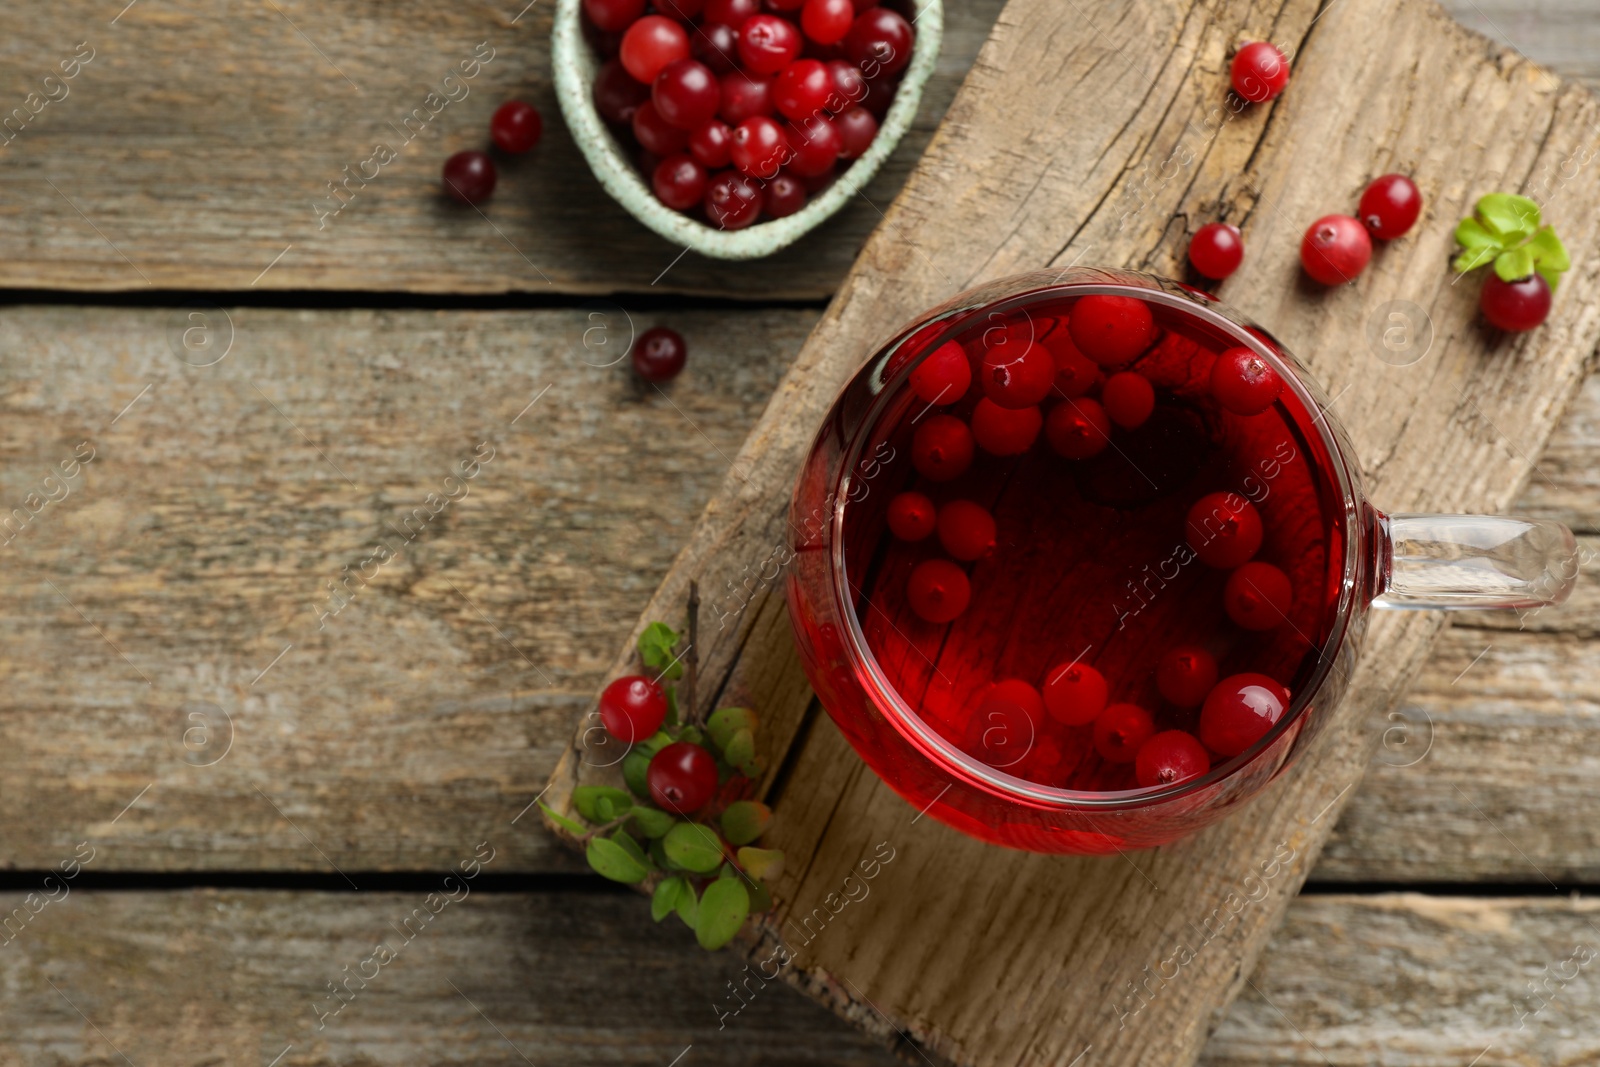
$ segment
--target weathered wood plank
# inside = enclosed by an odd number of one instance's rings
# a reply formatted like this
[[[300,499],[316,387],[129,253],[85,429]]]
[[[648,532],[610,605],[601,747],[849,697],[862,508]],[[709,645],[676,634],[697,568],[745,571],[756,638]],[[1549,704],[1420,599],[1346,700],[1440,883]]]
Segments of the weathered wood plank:
[[[321,5],[295,0],[220,8],[203,0],[138,4],[114,20],[115,7],[77,0],[44,8],[13,27],[0,54],[1,116],[35,92],[38,111],[3,149],[6,177],[0,215],[0,287],[94,290],[277,288],[496,293],[672,290],[756,298],[829,296],[920,154],[998,12],[1001,0],[960,0],[949,5],[942,58],[915,125],[883,170],[840,215],[783,253],[754,263],[726,264],[689,254],[647,231],[608,197],[591,175],[560,118],[551,86],[548,43],[553,4],[511,0],[440,5],[411,0],[376,5],[350,0]],[[494,108],[511,96],[530,100],[546,118],[543,142],[529,157],[501,161],[499,186],[481,213],[449,204],[439,195],[439,169],[451,152],[488,146],[487,125]],[[491,58],[469,81],[442,82],[482,44]],[[56,68],[81,40],[93,58],[65,83]],[[427,125],[408,135],[403,120],[419,107]],[[381,143],[398,158],[369,163]]]
[[[1316,14],[1312,4],[1257,8],[1128,2],[1086,15],[1030,0],[1012,0],[923,162],[851,274],[741,455],[744,476],[727,484],[646,613],[674,614],[691,576],[710,589],[781,537],[789,483],[831,393],[890,324],[978,279],[1092,253],[1095,260],[1174,270],[1187,235],[1172,219],[1238,218],[1255,253],[1222,294],[1273,327],[1338,397],[1374,498],[1392,510],[1494,510],[1511,504],[1594,346],[1600,319],[1588,306],[1598,264],[1586,261],[1559,294],[1567,302],[1538,343],[1496,339],[1474,325],[1474,292],[1449,285],[1450,226],[1483,190],[1520,186],[1592,141],[1594,99],[1513,57],[1483,62],[1492,49],[1427,5],[1348,0]],[[1092,1045],[1099,1063],[1183,1062],[1198,1054],[1207,1016],[1240,986],[1376,743],[1366,725],[1419,670],[1440,622],[1420,615],[1378,617],[1344,712],[1268,795],[1213,832],[1133,861],[1046,859],[990,850],[923,821],[867,773],[815,783],[793,774],[780,801],[776,840],[801,857],[776,888],[785,906],[765,929],[766,942],[796,937],[790,916],[809,914],[876,843],[889,840],[902,855],[869,902],[842,912],[806,943],[794,981],[851,1018],[882,1032],[900,1029],[950,1059],[973,1063],[1068,1062]],[[1392,246],[1356,285],[1329,294],[1297,281],[1297,241],[1307,221],[1352,198],[1377,169],[1407,168],[1421,181],[1431,212],[1414,242]],[[1120,1030],[1104,999],[1193,922],[1229,901],[1241,878],[1285,846],[1295,850],[1264,898],[1138,1029]],[[1295,84],[1271,116],[1253,113],[1193,147],[1190,133],[1220,95],[1229,43],[1262,27],[1299,42]],[[746,611],[737,632],[702,641],[705,667],[782,724],[805,708],[805,693],[753,684],[793,652],[786,641],[754,639],[783,608],[776,593]],[[1410,368],[1391,368],[1365,350],[1364,321],[1397,297],[1432,309],[1435,354]],[[1549,209],[1592,242],[1595,188],[1567,182],[1547,197]],[[1194,155],[1183,182],[1130,183],[1188,148]],[[1485,124],[1545,130],[1546,140],[1487,143],[1473,132]],[[827,787],[836,803],[801,803],[821,826],[786,817],[785,797]],[[575,744],[553,781],[561,796],[578,778],[582,750]],[[812,730],[798,765],[830,743],[827,730]],[[1071,55],[1044,54],[1060,38],[1076,42]],[[1014,106],[1027,98],[1049,102],[1034,116]],[[996,123],[1001,100],[1014,119]],[[1158,57],[1143,69],[1129,55]]]

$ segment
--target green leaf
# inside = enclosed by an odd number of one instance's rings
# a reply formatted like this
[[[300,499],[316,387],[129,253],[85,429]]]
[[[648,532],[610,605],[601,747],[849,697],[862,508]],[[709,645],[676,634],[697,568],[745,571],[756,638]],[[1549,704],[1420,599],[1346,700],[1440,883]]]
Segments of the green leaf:
[[[679,917],[692,931],[695,927],[698,913],[699,900],[693,885],[685,881],[684,889],[678,899],[676,910]]]
[[[737,856],[740,866],[753,877],[766,882],[781,876],[785,855],[781,850],[771,850],[746,846],[738,849]]]
[[[1498,254],[1498,246],[1482,248],[1470,249],[1459,254],[1452,263],[1452,269],[1458,273],[1463,273],[1491,263]]]
[[[719,878],[706,887],[699,903],[695,924],[696,939],[703,949],[714,950],[726,945],[737,933],[750,913],[750,896],[742,880],[737,878]]]
[[[1540,222],[1540,211],[1537,203],[1527,197],[1504,193],[1492,193],[1481,198],[1476,205],[1476,214],[1490,231],[1499,235],[1520,238],[1530,237],[1538,230]]]
[[[635,796],[642,799],[649,797],[647,773],[652,754],[647,752],[641,746],[635,746],[622,759],[622,771],[624,780],[630,792]]]
[[[609,879],[627,884],[637,884],[647,876],[648,870],[630,851],[617,841],[603,837],[596,837],[589,841],[586,852],[588,863],[596,872]]]
[[[698,823],[682,822],[672,827],[662,839],[664,852],[668,859],[686,870],[697,873],[708,873],[717,869],[724,859],[721,843],[715,832],[708,827]]]
[[[632,798],[623,790],[607,786],[578,786],[572,793],[573,804],[584,818],[592,822],[608,822],[619,814],[627,811],[632,805]],[[609,800],[613,810],[611,814],[602,814],[600,800]]]
[[[634,827],[645,837],[651,839],[659,838],[666,834],[677,820],[670,814],[655,808],[642,805],[635,805],[630,812]]]
[[[664,721],[668,726],[674,726],[682,722],[675,686],[668,685],[664,687],[664,691],[668,707],[666,717]]]
[[[1541,229],[1524,245],[1533,256],[1538,266],[1562,273],[1570,268],[1570,259],[1564,245],[1551,227],[1547,226]]]
[[[680,869],[668,859],[664,851],[661,839],[652,839],[649,844],[647,852],[655,863],[663,869],[674,870]]]
[[[579,837],[588,833],[588,828],[574,820],[561,815],[544,803],[540,801],[539,806],[541,810],[550,820],[563,829]]]
[[[1497,250],[1503,247],[1501,238],[1487,230],[1476,218],[1469,217],[1462,220],[1458,225],[1454,235],[1457,243],[1467,249],[1493,248]]]
[[[609,838],[614,841],[647,870],[651,869],[654,865],[647,855],[642,846],[629,834],[624,829],[618,828]]]
[[[652,896],[651,907],[652,920],[659,923],[669,914],[678,909],[680,895],[689,888],[686,881],[680,876],[670,876],[662,880],[656,887]]]
[[[755,757],[755,745],[753,733],[748,729],[740,729],[729,739],[723,750],[724,758],[731,764],[735,766],[742,766],[748,763]]]
[[[758,727],[759,719],[755,712],[747,708],[737,707],[726,707],[715,710],[707,720],[707,731],[714,745],[720,750],[725,750],[732,737],[740,730],[748,730],[753,734]]]
[[[750,896],[750,910],[752,914],[756,914],[769,911],[773,905],[771,894],[764,884],[758,881],[746,886]]]
[[[640,635],[637,644],[641,658],[645,665],[659,670],[675,658],[674,649],[681,636],[666,624],[658,621],[650,623]]]
[[[704,737],[703,733],[699,727],[692,725],[688,725],[678,731],[677,739],[683,741],[699,745],[704,745]]]
[[[1534,258],[1525,245],[1502,252],[1495,260],[1494,267],[1496,275],[1503,281],[1511,282],[1526,278],[1534,272]]]
[[[1559,284],[1560,277],[1562,272],[1541,266],[1536,267],[1536,270],[1545,281],[1553,293]]]
[[[740,800],[729,805],[722,814],[720,821],[724,837],[732,844],[738,846],[751,844],[760,837],[772,820],[772,810],[760,802],[748,800]]]
[[[753,779],[758,778],[764,771],[767,765],[765,760],[760,757],[755,757],[740,766],[738,771],[748,778]]]

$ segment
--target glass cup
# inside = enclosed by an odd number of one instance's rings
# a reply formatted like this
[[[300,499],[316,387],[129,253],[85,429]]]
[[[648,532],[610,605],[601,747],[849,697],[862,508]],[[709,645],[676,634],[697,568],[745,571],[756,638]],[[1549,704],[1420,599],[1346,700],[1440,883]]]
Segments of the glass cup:
[[[1035,851],[1088,854],[1163,845],[1211,823],[1260,791],[1321,731],[1346,689],[1370,609],[1534,608],[1564,601],[1578,574],[1575,538],[1559,523],[1496,516],[1386,515],[1366,502],[1351,445],[1314,380],[1269,334],[1198,289],[1133,272],[1075,268],[1010,277],[966,292],[927,313],[870,356],[836,399],[805,462],[792,498],[788,607],[803,665],[824,708],[868,765],[915,808],[986,842]],[[1040,360],[1048,356],[1049,394],[1038,400]]]

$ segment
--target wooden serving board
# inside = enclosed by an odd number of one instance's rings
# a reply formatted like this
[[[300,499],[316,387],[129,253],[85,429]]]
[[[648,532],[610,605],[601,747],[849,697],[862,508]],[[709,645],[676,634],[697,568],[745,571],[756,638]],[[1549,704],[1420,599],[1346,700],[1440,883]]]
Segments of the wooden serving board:
[[[1377,615],[1339,717],[1288,775],[1231,820],[1175,847],[1105,858],[1045,857],[987,847],[920,816],[869,773],[815,703],[793,650],[781,589],[761,577],[786,536],[786,502],[803,453],[835,392],[879,341],[924,308],[980,281],[1043,266],[1084,262],[1182,275],[1187,238],[1202,223],[1221,218],[1243,227],[1247,261],[1219,295],[1272,329],[1319,377],[1351,435],[1373,499],[1390,511],[1495,511],[1514,500],[1600,337],[1599,186],[1591,169],[1600,107],[1588,93],[1458,27],[1427,0],[1223,0],[1210,4],[1177,0],[1011,0],[921,164],[866,246],[641,620],[681,621],[688,582],[697,578],[710,606],[700,641],[703,704],[747,703],[761,711],[771,768],[761,786],[779,813],[768,839],[790,855],[775,908],[746,947],[753,961],[769,960],[781,940],[796,957],[781,976],[865,1027],[910,1043],[916,1056],[970,1064],[1189,1063],[1250,972],[1380,739],[1385,713],[1412,677],[1444,622],[1438,614]],[[1476,320],[1478,277],[1458,281],[1448,270],[1454,224],[1484,192],[1521,191],[1539,200],[1575,255],[1546,327],[1518,338],[1493,333]],[[1391,169],[1414,175],[1428,206],[1413,234],[1382,248],[1355,284],[1327,291],[1300,276],[1297,251],[1304,227],[1323,214],[1352,211],[1366,181]],[[1239,41],[1264,38],[1293,53],[1294,79],[1278,103],[1231,112],[1226,94],[1228,58]],[[585,760],[580,728],[545,797],[562,811],[575,783],[608,779]],[[1405,353],[1382,348],[1384,329],[1416,330]],[[845,878],[883,856],[871,882]],[[614,670],[639,669],[629,647]]]

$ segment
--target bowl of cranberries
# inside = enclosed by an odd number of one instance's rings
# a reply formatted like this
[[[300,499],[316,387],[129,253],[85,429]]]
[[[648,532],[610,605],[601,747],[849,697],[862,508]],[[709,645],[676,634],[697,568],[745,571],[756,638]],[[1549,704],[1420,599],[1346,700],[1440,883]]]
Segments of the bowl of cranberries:
[[[768,255],[786,246],[842,208],[873,177],[910,125],[940,49],[942,0],[558,0],[551,50],[558,100],[575,140],[604,189],[640,222],[665,238],[716,259],[747,259]]]

